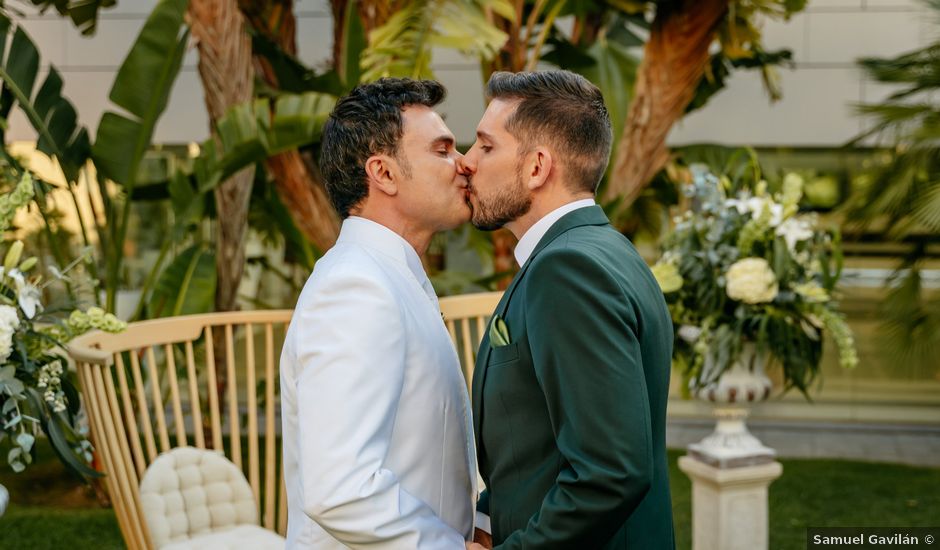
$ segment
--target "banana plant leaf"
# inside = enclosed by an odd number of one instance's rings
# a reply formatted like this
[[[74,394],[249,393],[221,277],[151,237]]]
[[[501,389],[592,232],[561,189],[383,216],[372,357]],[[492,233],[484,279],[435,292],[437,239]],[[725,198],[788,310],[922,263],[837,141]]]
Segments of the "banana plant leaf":
[[[217,278],[214,253],[204,244],[197,244],[186,249],[176,257],[164,270],[159,277],[149,301],[148,313],[151,318],[192,314],[213,311]]]
[[[170,93],[181,66],[188,36],[184,21],[188,0],[161,0],[150,15],[118,72],[109,95],[110,100],[117,106],[125,110],[126,115],[111,111],[105,112],[101,119],[92,153],[100,173],[131,191],[134,185],[141,160],[151,142],[154,129],[167,104]]]
[[[74,183],[77,179],[79,171],[88,159],[90,151],[90,144],[87,130],[79,125],[75,108],[62,94],[63,83],[59,72],[52,66],[37,92],[33,96],[38,80],[40,56],[36,45],[21,27],[13,25],[9,19],[0,14],[0,78],[3,90],[0,96],[0,118],[6,119],[14,107],[19,106],[38,136],[38,150],[57,159],[67,180]],[[12,37],[8,54],[5,47],[11,32]]]
[[[280,96],[275,103],[273,115],[267,100],[261,99],[232,107],[217,123],[218,135],[221,146],[218,150],[210,139],[203,144],[202,155],[209,164],[203,167],[194,166],[194,171],[205,171],[197,175],[197,179],[208,183],[212,186],[249,165],[263,160],[269,156],[317,142],[324,123],[337,100],[331,95],[309,92],[300,95],[288,94]],[[207,190],[205,185],[200,184],[200,189]]]

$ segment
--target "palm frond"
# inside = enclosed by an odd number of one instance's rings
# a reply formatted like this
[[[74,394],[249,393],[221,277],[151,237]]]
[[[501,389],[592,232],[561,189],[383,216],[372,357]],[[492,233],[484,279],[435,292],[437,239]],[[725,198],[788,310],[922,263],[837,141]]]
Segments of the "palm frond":
[[[467,55],[487,60],[492,59],[509,37],[488,21],[485,15],[486,9],[500,13],[513,12],[507,0],[424,0],[412,2],[393,14],[384,25],[372,31],[369,36],[369,45],[363,53],[361,63],[363,71],[362,81],[369,81],[386,76],[421,78],[434,78],[431,66],[433,48],[440,47],[458,50]]]

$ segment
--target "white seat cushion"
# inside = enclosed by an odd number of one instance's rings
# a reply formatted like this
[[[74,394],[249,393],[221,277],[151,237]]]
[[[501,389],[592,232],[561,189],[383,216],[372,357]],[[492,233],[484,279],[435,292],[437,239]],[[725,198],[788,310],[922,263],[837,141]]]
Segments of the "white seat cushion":
[[[219,452],[181,446],[159,456],[148,468],[141,482],[140,491],[142,509],[155,548],[166,548],[168,544],[194,540],[200,536],[217,534],[230,536],[236,526],[249,526],[264,532],[257,524],[258,511],[251,489],[242,472]]]
[[[184,541],[174,542],[162,547],[160,550],[281,550],[285,548],[286,540],[276,533],[255,525],[242,525],[226,530],[198,536]]]

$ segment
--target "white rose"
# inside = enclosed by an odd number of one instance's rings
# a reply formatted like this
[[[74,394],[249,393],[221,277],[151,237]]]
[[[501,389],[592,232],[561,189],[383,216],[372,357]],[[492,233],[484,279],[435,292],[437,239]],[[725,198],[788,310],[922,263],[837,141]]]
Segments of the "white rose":
[[[726,274],[726,292],[730,298],[752,304],[770,302],[775,298],[778,292],[778,283],[774,274],[767,261],[761,258],[744,258],[731,265]]]

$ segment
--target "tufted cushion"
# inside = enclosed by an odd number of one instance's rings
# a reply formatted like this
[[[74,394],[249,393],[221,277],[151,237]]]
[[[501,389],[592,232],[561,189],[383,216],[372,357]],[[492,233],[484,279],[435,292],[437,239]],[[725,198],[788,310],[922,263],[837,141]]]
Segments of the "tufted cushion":
[[[140,491],[142,509],[154,544],[158,549],[167,545],[226,530],[231,534],[236,526],[252,526],[261,531],[266,531],[257,526],[257,508],[249,485],[239,469],[218,452],[187,447],[179,447],[161,455],[149,466],[141,482]]]

